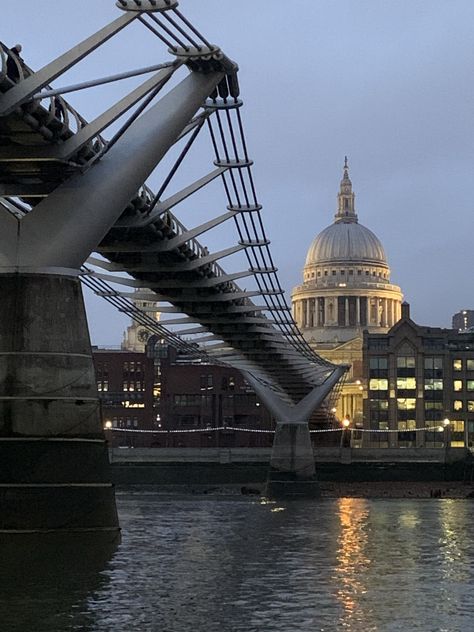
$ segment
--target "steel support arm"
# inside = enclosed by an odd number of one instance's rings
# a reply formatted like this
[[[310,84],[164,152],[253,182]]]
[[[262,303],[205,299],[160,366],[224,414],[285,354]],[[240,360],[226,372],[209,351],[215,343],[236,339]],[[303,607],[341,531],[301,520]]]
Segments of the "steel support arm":
[[[59,57],[55,60],[17,84],[0,97],[0,116],[7,115],[17,107],[26,101],[51,82],[121,30],[138,16],[133,13],[126,13],[118,18]]]
[[[18,240],[12,235],[17,255],[11,265],[18,267],[68,267],[79,268],[97,246],[176,139],[180,133],[222,77],[222,73],[199,74],[192,73],[135,121],[104,156],[84,174],[75,175],[56,189],[20,222]]]

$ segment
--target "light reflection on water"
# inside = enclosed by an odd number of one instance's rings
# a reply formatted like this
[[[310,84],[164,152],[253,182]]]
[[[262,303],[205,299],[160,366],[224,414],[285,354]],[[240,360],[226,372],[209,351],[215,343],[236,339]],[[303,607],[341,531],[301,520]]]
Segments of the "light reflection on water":
[[[291,632],[348,630],[355,632],[438,631],[465,632],[471,629],[474,610],[473,546],[470,535],[474,507],[469,500],[386,500],[347,499],[271,503],[245,497],[166,497],[146,489],[118,493],[124,541],[110,561],[76,574],[71,567],[69,581],[58,582],[57,568],[52,566],[50,574],[43,572],[41,588],[29,580],[15,599],[5,589],[9,581],[3,576],[0,606],[3,621],[9,621],[9,627],[0,626],[2,632],[128,631],[173,632]]]

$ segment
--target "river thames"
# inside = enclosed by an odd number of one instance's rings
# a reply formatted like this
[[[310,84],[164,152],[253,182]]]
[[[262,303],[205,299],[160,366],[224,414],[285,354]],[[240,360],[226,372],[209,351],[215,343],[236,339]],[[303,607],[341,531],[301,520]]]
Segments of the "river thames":
[[[205,632],[400,631],[464,632],[472,629],[474,610],[474,545],[471,532],[474,521],[474,506],[470,500],[446,499],[372,499],[348,498],[270,503],[254,497],[206,496],[165,496],[149,488],[136,488],[132,491],[119,491],[117,497],[123,532],[122,543],[108,561],[81,554],[75,562],[58,564],[59,554],[43,561],[41,574],[24,569],[19,577],[2,574],[1,608],[2,632],[128,631],[173,632]]]

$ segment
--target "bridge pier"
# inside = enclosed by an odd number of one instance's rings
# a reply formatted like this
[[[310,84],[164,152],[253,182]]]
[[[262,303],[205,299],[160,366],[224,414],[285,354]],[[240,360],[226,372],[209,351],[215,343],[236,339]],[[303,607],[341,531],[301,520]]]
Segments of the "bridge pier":
[[[281,422],[277,423],[270,464],[270,469],[265,492],[267,496],[276,498],[285,497],[320,497],[320,490],[315,473],[315,462],[310,437],[308,422]]]
[[[252,386],[259,397],[277,420],[276,428],[265,495],[275,498],[283,498],[320,497],[320,488],[316,478],[314,454],[311,442],[308,421],[313,410],[320,406],[345,372],[346,368],[342,365],[335,367],[334,371],[328,372],[321,384],[316,385],[299,401],[292,405],[283,400],[275,391],[265,386],[262,380],[256,379],[252,373],[246,372],[246,379]]]
[[[92,537],[93,541],[118,539],[119,531],[114,492],[108,476],[108,457],[103,432],[88,330],[79,278],[69,270],[69,274],[0,273],[0,448],[0,537],[18,534],[57,534]]]

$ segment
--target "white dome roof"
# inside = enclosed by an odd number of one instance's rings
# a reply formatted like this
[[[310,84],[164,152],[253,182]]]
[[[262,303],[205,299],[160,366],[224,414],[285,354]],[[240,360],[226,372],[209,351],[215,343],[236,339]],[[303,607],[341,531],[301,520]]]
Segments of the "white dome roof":
[[[308,251],[305,265],[329,265],[333,264],[374,265],[388,268],[385,253],[381,243],[374,233],[364,226],[358,223],[358,217],[355,211],[355,195],[352,190],[352,183],[349,177],[347,160],[346,156],[344,166],[343,177],[340,184],[340,191],[338,195],[338,209],[335,216],[335,222],[319,233],[313,241]]]
[[[305,265],[323,265],[340,263],[367,264],[388,267],[384,250],[380,241],[372,231],[357,222],[348,222],[340,221],[329,226],[316,236],[309,248],[306,259]]]

